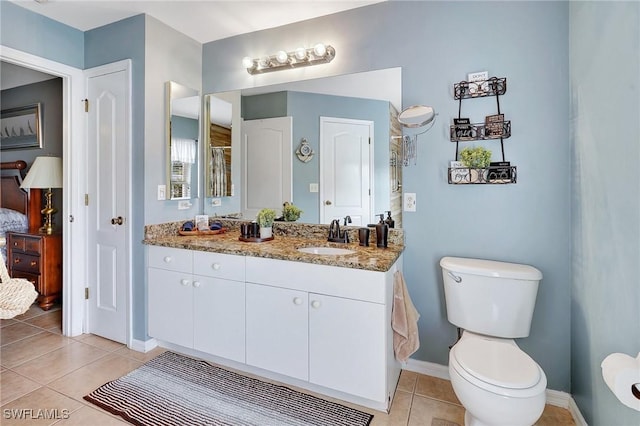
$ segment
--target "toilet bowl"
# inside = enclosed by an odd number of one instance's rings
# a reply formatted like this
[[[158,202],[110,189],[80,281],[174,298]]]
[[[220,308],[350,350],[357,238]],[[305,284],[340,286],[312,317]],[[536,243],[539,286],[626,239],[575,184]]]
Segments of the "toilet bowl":
[[[545,392],[547,383],[545,374],[536,362],[518,347],[513,339],[490,337],[465,331],[460,339],[452,348],[449,355],[449,373],[454,392],[466,410],[465,426],[530,426],[536,422],[544,409],[546,398]]]

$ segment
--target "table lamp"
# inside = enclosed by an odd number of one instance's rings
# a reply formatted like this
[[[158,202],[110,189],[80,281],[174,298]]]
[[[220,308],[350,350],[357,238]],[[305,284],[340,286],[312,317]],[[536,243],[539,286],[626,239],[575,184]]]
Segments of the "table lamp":
[[[21,185],[21,188],[26,189],[36,188],[45,189],[46,206],[41,210],[44,220],[44,224],[38,231],[45,234],[53,234],[54,228],[52,216],[58,211],[52,204],[52,188],[62,188],[62,159],[58,157],[41,156],[36,158]]]

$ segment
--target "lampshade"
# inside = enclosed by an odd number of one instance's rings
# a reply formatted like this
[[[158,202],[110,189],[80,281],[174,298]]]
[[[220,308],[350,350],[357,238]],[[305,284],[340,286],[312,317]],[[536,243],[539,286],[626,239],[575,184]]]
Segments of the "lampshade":
[[[41,156],[36,158],[27,175],[21,184],[21,188],[25,189],[36,188],[62,188],[62,184],[63,180],[62,175],[62,159],[58,157]]]

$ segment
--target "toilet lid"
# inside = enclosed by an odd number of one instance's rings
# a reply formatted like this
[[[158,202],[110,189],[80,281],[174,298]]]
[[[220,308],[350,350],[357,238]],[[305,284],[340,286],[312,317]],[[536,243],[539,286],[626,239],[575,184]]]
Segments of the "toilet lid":
[[[508,343],[478,338],[479,339],[464,339],[455,344],[453,353],[459,365],[470,374],[480,380],[496,386],[514,389],[523,389],[532,387],[540,381],[540,371],[534,360],[516,346]]]

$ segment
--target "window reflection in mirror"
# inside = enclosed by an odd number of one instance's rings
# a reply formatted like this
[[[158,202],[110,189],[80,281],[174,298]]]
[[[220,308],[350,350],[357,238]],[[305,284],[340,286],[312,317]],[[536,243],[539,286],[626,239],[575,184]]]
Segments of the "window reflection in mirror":
[[[205,193],[205,197],[228,197],[232,195],[232,152],[233,130],[233,104],[229,99],[225,99],[224,93],[217,95],[205,95],[205,102]]]
[[[170,81],[166,83],[167,135],[168,181],[169,199],[173,200],[190,199],[198,196],[198,145],[200,126],[200,100],[198,91],[179,84],[175,82]]]

